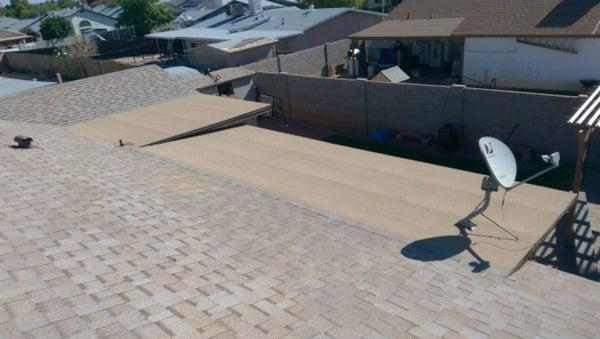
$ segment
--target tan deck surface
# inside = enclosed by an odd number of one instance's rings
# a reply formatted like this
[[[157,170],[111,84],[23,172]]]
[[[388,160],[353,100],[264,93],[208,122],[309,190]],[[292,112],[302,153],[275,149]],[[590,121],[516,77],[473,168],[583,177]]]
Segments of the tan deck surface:
[[[480,189],[481,175],[335,145],[249,126],[243,126],[205,135],[149,147],[145,149],[184,163],[211,170],[284,195],[321,209],[329,211],[410,240],[417,240],[445,236],[456,236],[460,233],[454,224],[472,211],[483,200],[483,193]],[[507,195],[503,213],[501,207],[502,194],[494,193],[486,216],[507,228],[520,239],[516,240],[481,215],[473,220],[480,226],[470,234],[471,248],[492,266],[509,272],[519,266],[533,246],[558,220],[574,200],[574,194],[530,185],[525,185]]]
[[[270,106],[265,104],[223,97],[200,94],[191,95],[125,112],[121,112],[74,124],[70,127],[87,135],[101,138],[117,145],[120,138],[125,143],[131,143],[139,146],[176,139],[182,137],[203,133],[251,118],[268,110]]]

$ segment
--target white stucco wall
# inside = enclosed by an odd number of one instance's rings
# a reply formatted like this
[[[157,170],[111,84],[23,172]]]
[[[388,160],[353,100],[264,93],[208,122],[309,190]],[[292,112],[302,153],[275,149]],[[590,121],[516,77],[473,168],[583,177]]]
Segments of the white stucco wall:
[[[495,78],[497,87],[512,88],[558,90],[579,91],[582,86],[579,80],[591,78],[600,80],[600,39],[575,39],[572,44],[577,54],[519,43],[516,38],[466,38],[465,43],[463,77],[465,83],[475,85],[488,84]]]
[[[80,11],[69,18],[73,29],[74,34],[78,36],[81,34],[79,26],[81,22],[85,20],[89,21],[94,29],[99,29],[114,30],[116,25],[116,20],[109,17],[97,14],[92,12],[86,11]]]

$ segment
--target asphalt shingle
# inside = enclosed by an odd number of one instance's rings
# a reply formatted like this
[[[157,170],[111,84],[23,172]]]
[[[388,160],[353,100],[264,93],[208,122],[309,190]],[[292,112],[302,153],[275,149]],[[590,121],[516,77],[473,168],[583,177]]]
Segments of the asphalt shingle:
[[[82,79],[61,84],[48,86],[15,96],[3,98],[0,108],[0,119],[4,120],[28,122],[58,125],[64,125],[112,113],[126,110],[171,99],[181,96],[195,93],[193,88],[170,76],[158,66],[152,65]]]
[[[62,127],[0,122],[0,143],[8,144],[15,131],[35,137],[35,147],[25,150],[0,147],[0,221],[0,263],[2,282],[0,293],[0,337],[108,337],[114,335],[152,337],[319,337],[323,338],[436,336],[459,337],[597,337],[600,333],[600,290],[597,283],[530,262],[509,279],[492,270],[473,274],[462,258],[425,262],[408,259],[399,252],[405,242],[376,233],[369,228],[225,178],[178,164],[135,148],[119,147],[70,132]]]

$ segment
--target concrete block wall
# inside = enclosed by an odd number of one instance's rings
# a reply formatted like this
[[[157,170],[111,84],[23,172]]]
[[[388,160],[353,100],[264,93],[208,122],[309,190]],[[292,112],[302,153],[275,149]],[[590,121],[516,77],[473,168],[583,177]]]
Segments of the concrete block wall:
[[[455,123],[455,118],[446,116],[445,104],[450,99],[451,88],[447,86],[439,86],[404,84],[396,84],[368,81],[367,92],[368,109],[367,113],[368,119],[368,131],[381,128],[405,131],[416,131],[435,135],[441,126],[448,122]]]
[[[59,58],[54,56],[38,54],[17,52],[5,53],[6,62],[10,68],[19,71],[44,74],[53,76],[57,73],[61,73],[62,77],[78,79],[120,71],[135,67],[132,65],[124,64],[109,60],[99,60],[87,58]]]
[[[279,72],[278,59],[276,58],[271,58],[269,59],[261,60],[244,66],[244,68],[257,72],[262,72],[275,73]]]
[[[352,44],[352,41],[348,39],[344,39],[326,44],[327,63],[333,65],[334,67],[339,66],[346,67],[346,58],[347,52]]]
[[[270,73],[282,72],[301,75],[322,75],[325,67],[329,64],[333,65],[334,67],[339,66],[345,67],[346,61],[346,54],[351,44],[350,40],[344,39],[293,53],[281,55],[275,58],[262,60],[243,66],[250,70],[258,72],[272,72]]]
[[[292,74],[315,75],[321,75],[326,63],[325,46],[319,46],[293,53],[281,55],[279,57],[281,72],[286,72]]]
[[[504,139],[509,135],[515,124],[519,124],[510,140],[510,144],[532,146],[536,152],[545,153],[552,152],[557,150],[561,152],[562,158],[568,161],[574,161],[577,147],[576,130],[566,123],[570,116],[582,102],[578,97],[506,91],[467,88],[465,92],[464,111],[465,140],[473,144],[481,135],[489,135]]]
[[[565,162],[574,162],[577,150],[576,130],[566,124],[568,117],[581,104],[580,97],[468,88],[463,86],[442,86],[411,84],[395,84],[358,80],[338,79],[282,74],[257,73],[254,79],[259,93],[275,96],[281,100],[282,115],[295,119],[324,124],[356,134],[363,135],[375,129],[381,128],[420,132],[437,135],[438,129],[446,123],[450,123],[463,133],[463,144],[469,151],[477,151],[476,141],[482,136],[489,135],[503,139],[507,137],[515,124],[520,124],[509,143],[541,154],[559,150]],[[600,165],[600,135],[593,138],[588,158],[590,163]]]
[[[364,123],[364,114],[366,102],[365,91],[366,81],[359,81],[340,79],[332,86],[331,79],[318,77],[306,77],[295,75],[286,75],[289,88],[289,104],[291,108],[290,117],[293,119],[305,120],[324,124],[328,124],[345,130],[352,131],[360,130]]]

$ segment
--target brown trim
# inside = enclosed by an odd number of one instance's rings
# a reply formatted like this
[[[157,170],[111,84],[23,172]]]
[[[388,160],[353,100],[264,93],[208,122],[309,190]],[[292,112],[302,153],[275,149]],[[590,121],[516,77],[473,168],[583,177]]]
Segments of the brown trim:
[[[349,39],[372,40],[391,40],[414,39],[431,39],[454,38],[595,38],[600,39],[600,34],[590,35],[576,35],[544,34],[499,34],[495,35],[483,34],[478,35],[474,34],[451,34],[447,36],[414,36],[372,36],[370,37],[366,36],[350,35]]]

